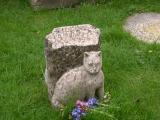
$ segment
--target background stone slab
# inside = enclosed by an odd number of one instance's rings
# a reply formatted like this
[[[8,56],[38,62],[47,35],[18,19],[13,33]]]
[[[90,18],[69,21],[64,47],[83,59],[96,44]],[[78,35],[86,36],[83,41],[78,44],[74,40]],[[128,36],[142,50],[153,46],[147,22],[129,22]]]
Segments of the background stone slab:
[[[76,4],[80,2],[82,0],[29,0],[30,3],[34,9],[34,10],[47,9],[57,8],[68,7]]]
[[[138,13],[134,15],[129,17],[126,22],[124,26],[124,29],[132,35],[139,39],[139,40],[143,41],[147,43],[160,43],[160,15],[159,13],[155,13],[152,12],[148,13]]]

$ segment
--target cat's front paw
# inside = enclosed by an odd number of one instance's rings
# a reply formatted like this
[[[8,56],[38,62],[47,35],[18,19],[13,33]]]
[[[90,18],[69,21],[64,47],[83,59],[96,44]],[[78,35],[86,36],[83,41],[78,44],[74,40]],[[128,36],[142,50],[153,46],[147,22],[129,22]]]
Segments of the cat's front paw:
[[[52,102],[52,106],[55,108],[59,108],[60,106],[60,105],[59,101],[55,101],[57,100],[53,101]]]
[[[53,96],[52,99],[51,103],[53,108],[56,108],[61,109],[65,106],[62,104],[57,100],[56,100]]]

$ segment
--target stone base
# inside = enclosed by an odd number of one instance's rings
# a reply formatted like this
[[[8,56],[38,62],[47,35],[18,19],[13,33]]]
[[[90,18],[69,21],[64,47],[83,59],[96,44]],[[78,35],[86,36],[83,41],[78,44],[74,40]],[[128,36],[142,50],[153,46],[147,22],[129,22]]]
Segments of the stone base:
[[[29,0],[29,1],[35,11],[36,10],[47,9],[58,8],[69,7],[74,5],[80,2],[82,0]]]

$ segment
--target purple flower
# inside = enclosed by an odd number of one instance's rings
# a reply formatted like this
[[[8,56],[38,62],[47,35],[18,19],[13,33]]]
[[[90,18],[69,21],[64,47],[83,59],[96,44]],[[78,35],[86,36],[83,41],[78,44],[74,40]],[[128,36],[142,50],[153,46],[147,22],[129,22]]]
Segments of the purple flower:
[[[90,108],[94,108],[94,107],[98,106],[99,103],[97,99],[95,98],[90,98],[87,102],[87,103]]]
[[[80,107],[76,107],[72,112],[71,114],[73,119],[76,120],[80,120],[80,117],[85,115],[85,112],[82,111]]]
[[[72,117],[75,118],[79,115],[78,114],[76,110],[73,110],[72,113]]]
[[[88,108],[88,106],[87,102],[82,102],[84,101],[77,100],[76,104],[76,108],[77,106],[81,111],[86,112]]]
[[[72,111],[72,115],[71,113],[73,119],[76,120],[80,120],[80,113],[79,115],[76,111]]]

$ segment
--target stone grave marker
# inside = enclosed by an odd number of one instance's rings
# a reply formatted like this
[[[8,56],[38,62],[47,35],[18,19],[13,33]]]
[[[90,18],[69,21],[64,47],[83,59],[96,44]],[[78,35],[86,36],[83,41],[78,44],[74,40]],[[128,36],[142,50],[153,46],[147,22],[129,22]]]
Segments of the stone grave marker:
[[[89,54],[93,56],[98,56],[100,51],[100,30],[97,28],[89,24],[83,24],[81,25],[69,26],[54,28],[52,32],[47,35],[45,39],[45,54],[46,62],[45,79],[48,89],[49,97],[51,101],[54,91],[56,84],[62,75],[68,71],[75,68],[83,65],[84,54]],[[96,58],[100,64],[101,61],[101,57],[96,57]],[[98,69],[101,69],[101,65],[100,68]]]

